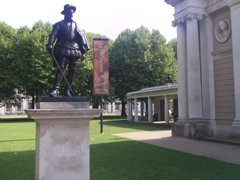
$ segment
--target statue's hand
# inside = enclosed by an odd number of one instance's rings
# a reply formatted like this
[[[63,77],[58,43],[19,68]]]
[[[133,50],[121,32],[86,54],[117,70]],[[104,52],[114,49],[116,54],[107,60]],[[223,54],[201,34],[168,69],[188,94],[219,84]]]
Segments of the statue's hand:
[[[85,56],[83,54],[80,59],[81,59],[82,62],[85,58]]]
[[[52,44],[47,44],[46,46],[47,50],[51,55],[52,53],[53,48]]]

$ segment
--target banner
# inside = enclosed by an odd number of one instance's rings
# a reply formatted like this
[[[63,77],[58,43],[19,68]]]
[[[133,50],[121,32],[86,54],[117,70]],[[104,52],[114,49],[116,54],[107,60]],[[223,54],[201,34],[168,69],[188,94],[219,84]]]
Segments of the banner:
[[[109,69],[108,56],[108,39],[98,38],[94,38],[93,41],[93,67],[94,71],[93,88],[93,94],[96,95],[108,95],[109,93],[109,72],[108,67]]]

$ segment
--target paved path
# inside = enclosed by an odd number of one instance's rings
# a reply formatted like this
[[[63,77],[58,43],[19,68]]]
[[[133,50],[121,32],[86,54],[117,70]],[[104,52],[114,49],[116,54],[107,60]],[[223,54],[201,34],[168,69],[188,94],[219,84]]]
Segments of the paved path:
[[[169,130],[163,130],[159,131],[149,131],[137,132],[125,133],[113,134],[113,135],[138,141],[166,148],[184,152],[196,155],[203,156],[231,163],[240,164],[240,146],[235,145],[231,145],[213,142],[211,142],[200,140],[195,140],[184,138],[176,137],[172,137],[171,135],[171,131]]]

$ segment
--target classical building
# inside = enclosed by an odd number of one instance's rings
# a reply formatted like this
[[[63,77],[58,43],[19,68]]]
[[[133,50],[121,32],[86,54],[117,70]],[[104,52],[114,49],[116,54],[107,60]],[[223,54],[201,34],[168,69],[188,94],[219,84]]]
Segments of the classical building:
[[[139,122],[140,122],[144,121],[146,116],[147,122],[151,123],[154,121],[164,121],[169,124],[170,117],[168,116],[172,115],[175,120],[178,116],[177,84],[174,84],[169,86],[165,85],[153,87],[145,88],[138,91],[131,92],[127,93],[127,107],[128,121]]]
[[[103,113],[110,114],[121,114],[122,106],[121,101],[115,100],[117,101],[111,102],[104,102],[103,107]],[[100,110],[100,105],[99,108]]]
[[[16,115],[25,114],[24,110],[27,109],[28,109],[29,105],[29,101],[26,99],[24,99],[19,106],[10,106],[8,105],[0,107],[0,116],[5,115]]]
[[[177,29],[178,82],[178,120],[174,125],[172,130],[173,136],[177,136],[193,138],[197,138],[205,136],[211,137],[216,136],[222,138],[240,138],[240,69],[240,33],[240,0],[165,0],[166,3],[172,5],[175,10],[174,19],[172,23]]]

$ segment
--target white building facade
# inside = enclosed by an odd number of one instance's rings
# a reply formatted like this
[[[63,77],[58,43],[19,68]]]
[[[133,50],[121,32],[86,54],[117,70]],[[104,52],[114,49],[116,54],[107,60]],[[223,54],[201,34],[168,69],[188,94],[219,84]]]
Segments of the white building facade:
[[[16,115],[25,114],[24,110],[27,109],[28,109],[29,103],[27,99],[23,99],[23,100],[19,106],[10,106],[6,105],[2,107],[0,107],[0,116],[7,115]]]
[[[154,121],[164,121],[169,124],[170,118],[170,114],[171,114],[176,117],[178,116],[177,97],[177,84],[175,84],[170,87],[166,86],[167,85],[146,88],[136,91],[127,93],[127,109],[128,121],[139,122],[143,122],[146,117],[148,123],[152,123]],[[170,113],[170,100],[172,100],[172,109],[172,113]]]
[[[240,68],[240,0],[165,0],[165,2],[173,6],[175,10],[173,24],[177,29],[178,83],[178,120],[174,125],[172,130],[173,136],[177,136],[193,138],[197,138],[207,136],[216,136],[224,138],[240,138],[240,72],[238,68]]]

